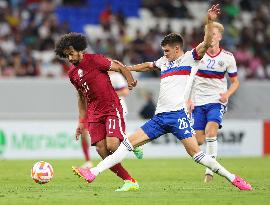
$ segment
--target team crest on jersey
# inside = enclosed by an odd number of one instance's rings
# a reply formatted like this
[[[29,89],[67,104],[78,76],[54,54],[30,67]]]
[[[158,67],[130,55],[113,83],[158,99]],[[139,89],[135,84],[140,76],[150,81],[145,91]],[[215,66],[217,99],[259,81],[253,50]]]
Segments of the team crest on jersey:
[[[83,76],[83,70],[79,69],[78,70],[78,74],[81,79]]]
[[[225,63],[223,61],[219,61],[218,64],[220,67],[223,67]]]

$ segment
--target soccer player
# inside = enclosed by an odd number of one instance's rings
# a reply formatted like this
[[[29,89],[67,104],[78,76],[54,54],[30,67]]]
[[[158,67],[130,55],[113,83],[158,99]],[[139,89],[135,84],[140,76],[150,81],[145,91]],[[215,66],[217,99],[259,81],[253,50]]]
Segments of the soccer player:
[[[212,38],[213,21],[215,20],[220,12],[219,5],[214,5],[208,11],[208,20],[205,29],[204,41],[191,51],[183,53],[183,41],[180,35],[172,34],[165,36],[161,43],[165,55],[153,63],[144,63],[133,66],[129,69],[133,71],[149,71],[158,68],[161,70],[161,77],[160,92],[155,116],[147,122],[133,134],[123,140],[121,144],[115,152],[102,161],[96,167],[89,169],[78,168],[74,170],[80,175],[90,184],[100,173],[123,160],[128,153],[138,146],[146,143],[167,133],[172,133],[182,142],[187,152],[196,162],[209,168],[214,172],[224,177],[241,190],[252,190],[251,185],[247,183],[241,178],[231,173],[218,163],[215,159],[201,151],[196,140],[186,112],[184,108],[186,99],[185,98],[192,84],[192,76],[196,74],[196,69],[192,69],[204,55],[207,49],[211,46]]]
[[[128,96],[129,92],[127,81],[125,79],[123,75],[118,72],[110,71],[108,71],[112,85],[118,96],[123,109],[123,116],[126,122],[126,118],[128,113],[127,103],[126,105],[125,97]],[[93,163],[90,161],[89,148],[89,144],[88,140],[91,139],[89,135],[87,127],[87,123],[83,125],[85,126],[85,128],[82,132],[81,137],[81,143],[84,156],[85,160],[84,164],[80,167],[84,168],[88,168],[89,169],[93,167]],[[142,147],[136,147],[134,150],[138,159],[142,159],[143,157],[143,152]],[[117,63],[121,63],[118,60]]]
[[[125,136],[125,125],[122,108],[118,97],[112,86],[108,73],[109,70],[121,72],[126,79],[128,84],[128,88],[131,89],[136,86],[137,81],[134,80],[130,71],[118,63],[111,61],[102,55],[85,53],[84,51],[86,48],[87,44],[85,36],[77,33],[68,33],[70,34],[63,35],[56,44],[55,52],[59,57],[67,59],[72,65],[69,70],[68,73],[71,83],[74,85],[78,92],[79,121],[80,122],[76,131],[76,139],[80,139],[79,138],[85,128],[85,124],[87,123],[92,145],[95,145],[98,153],[103,159],[115,151]],[[124,184],[120,191],[137,190],[139,186],[136,180],[123,168],[121,164],[117,164],[110,169],[118,176],[124,180]]]
[[[217,143],[217,135],[218,129],[222,127],[221,124],[223,116],[226,110],[226,105],[231,95],[236,92],[239,86],[239,82],[237,76],[237,71],[236,62],[233,54],[221,48],[220,47],[220,43],[224,29],[223,25],[217,22],[213,22],[213,34],[211,46],[203,57],[198,66],[198,70],[194,80],[191,94],[191,98],[188,102],[188,108],[189,112],[193,111],[192,114],[194,121],[193,127],[196,131],[196,137],[199,144],[200,145],[206,141],[206,153],[212,157],[216,159],[218,146]],[[204,181],[209,182],[213,180],[213,171],[206,167],[205,177]],[[229,88],[227,91],[227,81],[225,75],[226,71],[228,73],[231,83]]]
[[[120,102],[122,106],[123,112],[123,116],[125,120],[128,113],[128,109],[125,101],[125,97],[128,96],[129,92],[128,85],[123,75],[118,72],[110,71],[108,71],[108,72],[112,85],[116,92],[120,100]],[[90,139],[89,134],[87,129],[82,130],[81,139],[81,144],[85,159],[85,163],[80,167],[85,168],[92,168],[93,166],[92,162],[90,161],[89,150],[89,144],[88,139]],[[137,158],[142,159],[143,155],[143,152],[141,147],[137,147],[137,148],[133,150],[138,154],[136,154]],[[118,60],[117,63],[121,63]],[[86,126],[87,128],[87,124],[86,122]]]

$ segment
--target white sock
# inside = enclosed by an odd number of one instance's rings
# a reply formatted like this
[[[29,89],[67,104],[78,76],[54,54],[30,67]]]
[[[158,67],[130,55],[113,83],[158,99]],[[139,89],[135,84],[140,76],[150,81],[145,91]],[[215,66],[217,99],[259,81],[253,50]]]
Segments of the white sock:
[[[128,140],[129,139],[125,139],[120,145],[116,151],[112,154],[108,156],[103,160],[95,167],[90,169],[91,172],[96,176],[107,169],[108,169],[119,163],[127,156],[129,152],[133,150],[133,147]]]
[[[217,155],[218,144],[217,143],[217,137],[214,137],[210,138],[206,138],[206,154],[210,156],[215,159],[216,159]],[[207,174],[213,176],[213,171],[211,169],[207,168],[206,169],[205,174]]]
[[[226,178],[231,182],[235,179],[235,175],[231,173],[218,163],[215,159],[210,156],[205,154],[204,152],[200,151],[200,152],[194,155],[193,158],[195,161],[196,162],[205,166],[212,170],[214,172]]]

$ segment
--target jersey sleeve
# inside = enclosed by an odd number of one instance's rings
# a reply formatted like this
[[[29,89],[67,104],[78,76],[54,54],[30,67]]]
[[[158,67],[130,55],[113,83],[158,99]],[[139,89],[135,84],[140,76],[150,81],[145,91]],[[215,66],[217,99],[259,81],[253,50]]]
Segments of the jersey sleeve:
[[[203,58],[199,56],[197,52],[196,48],[195,48],[190,51],[192,55],[192,58],[196,61],[198,61],[202,59]]]
[[[164,57],[159,58],[156,62],[155,60],[153,63],[154,67],[159,68],[161,71],[161,67],[164,62]]]
[[[113,86],[115,90],[120,90],[127,87],[128,86],[126,81],[125,78],[121,75],[123,74],[117,73],[116,73],[111,76],[109,77],[111,77],[111,81]]]
[[[233,77],[237,76],[237,68],[235,58],[232,56],[230,59],[229,64],[227,68],[227,70],[229,77]]]
[[[102,71],[108,71],[110,69],[111,65],[112,62],[109,59],[102,55],[98,54],[94,55],[94,56],[93,60],[96,66],[96,68]]]
[[[197,66],[199,63],[201,59],[198,55],[196,49],[197,48],[195,48],[191,50],[186,52],[184,57],[186,62],[186,64],[188,64],[190,66]]]

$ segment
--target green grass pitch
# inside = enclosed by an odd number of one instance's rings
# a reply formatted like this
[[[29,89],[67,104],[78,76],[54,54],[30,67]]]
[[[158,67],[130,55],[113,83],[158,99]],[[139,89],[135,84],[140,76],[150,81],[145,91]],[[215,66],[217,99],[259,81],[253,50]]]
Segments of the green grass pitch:
[[[203,184],[203,178],[204,168],[194,162],[190,159],[183,158],[175,159],[160,159],[126,160],[124,164],[130,172],[138,181],[141,187],[140,191],[133,192],[119,193],[114,192],[115,189],[122,185],[122,181],[116,177],[109,171],[102,173],[92,184],[88,184],[72,174],[71,166],[81,164],[83,161],[75,160],[45,160],[52,164],[55,172],[55,176],[52,181],[45,185],[41,185],[34,183],[30,176],[30,169],[37,160],[0,160],[0,205],[6,205],[10,204],[19,205],[25,204],[26,205],[38,204],[49,205],[73,204],[78,205],[86,204],[91,205],[107,204],[114,205],[165,205],[169,204],[194,205],[270,205],[270,157],[264,157],[262,158],[223,158],[219,160],[223,165],[233,172],[238,174],[249,181],[254,187],[254,191],[241,191],[231,185],[224,179],[215,174],[214,181],[210,184]]]

